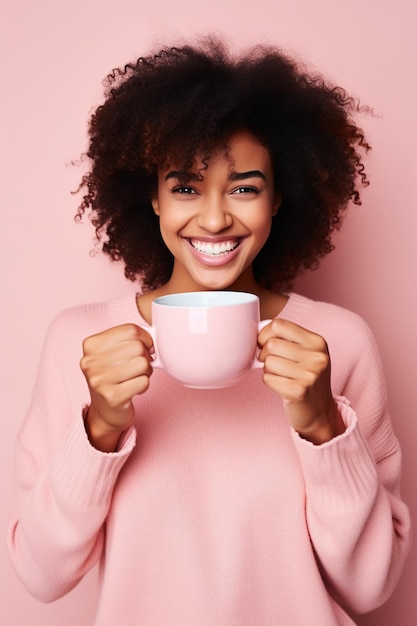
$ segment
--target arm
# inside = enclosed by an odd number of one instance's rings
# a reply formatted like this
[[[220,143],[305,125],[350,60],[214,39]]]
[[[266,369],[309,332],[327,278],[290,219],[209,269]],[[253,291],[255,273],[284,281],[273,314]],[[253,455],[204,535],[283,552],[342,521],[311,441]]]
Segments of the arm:
[[[70,591],[99,559],[103,548],[104,525],[111,502],[112,494],[120,471],[133,447],[135,438],[134,431],[127,435],[122,450],[112,455],[102,453],[94,449],[88,441],[81,414],[75,418],[64,442],[43,469],[36,468],[36,442],[32,432],[30,449],[21,439],[18,444],[17,457],[17,485],[20,502],[16,516],[11,525],[9,533],[9,550],[17,572],[28,590],[38,599],[45,602],[53,601]],[[33,417],[29,413],[28,420]]]
[[[118,434],[118,452],[108,453],[100,451],[89,442],[84,424],[82,409],[90,400],[89,390],[79,368],[80,350],[85,324],[75,324],[68,312],[58,318],[49,330],[45,343],[31,407],[18,438],[16,464],[18,502],[16,516],[9,529],[9,550],[18,573],[31,593],[43,601],[51,601],[68,592],[99,559],[103,548],[104,526],[120,471],[135,445],[135,431],[133,425],[127,426],[122,435]]]
[[[385,387],[378,353],[373,337],[365,323],[355,316],[355,322],[350,327],[343,324],[343,335],[347,335],[347,341],[332,341],[332,366],[335,370],[333,386],[341,396],[346,396],[348,401],[331,393],[329,379],[330,359],[327,367],[325,358],[313,359],[314,365],[322,364],[321,374],[305,377],[312,386],[305,385],[301,394],[299,382],[305,374],[288,376],[283,380],[277,380],[276,367],[282,372],[282,356],[277,363],[270,353],[282,354],[282,339],[270,347],[269,369],[268,382],[288,394],[284,399],[294,441],[302,465],[306,488],[306,518],[313,546],[323,575],[341,604],[358,613],[373,610],[387,599],[398,581],[409,546],[410,522],[407,508],[401,500],[399,490],[401,456],[399,446],[392,430],[387,408]],[[310,349],[318,335],[308,336],[300,335],[304,344]],[[300,350],[300,344],[294,343],[296,338],[292,333],[291,346],[285,345],[284,350]],[[330,407],[329,392],[333,402],[337,401],[337,411],[325,410],[326,406]],[[291,325],[284,330],[293,333],[295,328]],[[343,427],[338,426],[340,417],[343,421]],[[292,392],[294,380],[297,393]]]
[[[374,443],[380,447],[375,459],[376,446],[371,450],[360,432],[356,413],[342,400],[338,406],[348,427],[345,433],[328,443],[316,446],[301,438],[293,430],[293,438],[300,457],[306,484],[306,517],[313,546],[324,577],[333,589],[340,603],[356,613],[364,613],[375,609],[387,600],[398,581],[409,546],[410,522],[407,508],[400,498],[399,486],[401,457],[398,443],[392,433],[387,414],[381,417],[379,437]]]

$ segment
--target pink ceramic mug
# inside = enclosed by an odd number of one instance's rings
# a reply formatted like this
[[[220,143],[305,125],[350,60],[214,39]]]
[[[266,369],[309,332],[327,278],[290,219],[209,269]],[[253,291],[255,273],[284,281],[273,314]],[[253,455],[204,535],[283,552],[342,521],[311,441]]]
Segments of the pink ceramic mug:
[[[260,323],[259,298],[251,293],[225,291],[208,291],[173,294],[156,298],[152,304],[152,326],[148,329],[153,338],[155,350],[153,367],[164,369],[174,378],[187,387],[212,389],[228,387],[236,383],[252,368],[262,368],[263,364],[256,358],[258,332],[268,321]]]

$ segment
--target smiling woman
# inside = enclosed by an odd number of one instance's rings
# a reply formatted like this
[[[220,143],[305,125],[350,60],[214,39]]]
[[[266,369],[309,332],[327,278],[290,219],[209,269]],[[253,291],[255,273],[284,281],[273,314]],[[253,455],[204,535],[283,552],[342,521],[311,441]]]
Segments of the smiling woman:
[[[331,236],[350,200],[360,204],[359,188],[367,182],[362,158],[369,147],[353,116],[359,105],[340,88],[308,73],[278,49],[259,47],[233,59],[223,44],[208,39],[199,46],[167,49],[112,72],[107,79],[106,100],[90,118],[89,171],[82,180],[83,197],[77,218],[88,211],[109,257],[124,261],[126,276],[138,281],[137,294],[117,300],[68,309],[56,318],[47,335],[32,404],[17,440],[18,507],[8,535],[12,561],[30,592],[47,602],[68,593],[96,563],[100,563],[100,596],[94,626],[139,626],[179,624],[183,626],[302,625],[352,626],[355,613],[371,611],[387,599],[397,583],[409,547],[409,515],[400,493],[401,450],[391,425],[378,350],[367,324],[355,314],[333,305],[313,301],[289,291],[292,279],[332,249]],[[152,313],[159,295],[214,292],[249,292],[263,321],[254,320],[250,364],[258,341],[258,365],[248,371],[238,362],[239,375],[227,388],[185,387],[155,364]],[[233,324],[234,347],[223,350],[224,359],[250,340],[244,326]],[[174,363],[186,358],[183,343],[174,345]],[[211,357],[207,347],[200,362]],[[218,327],[223,329],[227,306]]]
[[[270,235],[272,217],[277,213],[279,200],[274,188],[274,176],[269,152],[257,139],[247,132],[238,132],[229,139],[226,154],[216,152],[203,163],[201,158],[196,160],[193,171],[183,172],[170,168],[159,172],[156,195],[152,200],[153,209],[159,218],[159,225],[162,237],[174,260],[170,278],[157,292],[162,293],[211,289],[238,289],[245,276],[245,290],[259,294],[260,288],[253,277],[252,264]]]
[[[267,242],[255,261],[254,270],[257,282],[277,292],[289,287],[294,278],[304,269],[315,266],[320,258],[332,250],[331,235],[341,224],[344,211],[349,201],[360,203],[360,185],[368,183],[361,158],[369,147],[360,128],[353,119],[360,106],[343,89],[328,82],[322,76],[309,74],[285,53],[272,47],[258,46],[233,59],[222,42],[208,37],[200,46],[166,49],[115,70],[106,79],[106,101],[92,116],[90,123],[90,145],[87,153],[91,160],[91,171],[82,179],[87,192],[80,206],[78,217],[89,210],[99,233],[106,233],[103,250],[113,258],[123,260],[127,277],[135,280],[139,277],[145,288],[153,289],[167,282],[171,275],[173,258],[162,242],[157,220],[153,219],[149,198],[156,193],[158,171],[176,170],[189,173],[198,155],[200,162],[195,171],[198,176],[205,170],[208,158],[228,150],[229,138],[236,133],[246,129],[267,151],[272,163],[274,191],[281,198],[281,206]]]

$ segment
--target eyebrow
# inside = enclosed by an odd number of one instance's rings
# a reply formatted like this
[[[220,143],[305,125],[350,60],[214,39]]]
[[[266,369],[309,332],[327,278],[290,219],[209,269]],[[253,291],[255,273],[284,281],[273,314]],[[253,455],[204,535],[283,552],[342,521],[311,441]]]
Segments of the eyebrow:
[[[168,173],[165,177],[165,181],[170,180],[168,179],[174,178],[180,180],[192,180],[197,181],[201,180],[201,176],[198,175],[194,173],[185,171],[179,171],[173,170]]]
[[[260,178],[261,178],[266,181],[266,177],[265,176],[261,171],[257,170],[251,170],[253,171],[243,172],[232,172],[229,176],[229,180],[233,181],[237,181],[255,177]]]
[[[237,181],[244,180],[250,178],[260,178],[266,181],[265,175],[259,170],[252,170],[247,172],[231,172],[228,178],[232,181]],[[180,180],[187,180],[200,181],[201,177],[197,174],[191,172],[181,171],[177,171],[173,170],[168,173],[165,177],[165,181],[174,178]]]

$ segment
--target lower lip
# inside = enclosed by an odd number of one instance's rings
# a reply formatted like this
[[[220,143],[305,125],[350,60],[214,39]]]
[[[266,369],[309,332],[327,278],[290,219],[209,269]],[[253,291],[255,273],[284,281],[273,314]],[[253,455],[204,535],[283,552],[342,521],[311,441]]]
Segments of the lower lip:
[[[231,251],[227,252],[217,255],[208,255],[195,249],[189,241],[190,247],[193,255],[200,263],[206,266],[215,267],[221,267],[226,265],[235,259],[235,258],[239,253],[240,244],[235,248]]]

